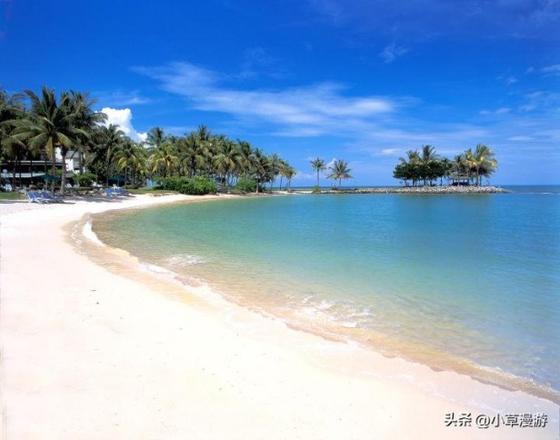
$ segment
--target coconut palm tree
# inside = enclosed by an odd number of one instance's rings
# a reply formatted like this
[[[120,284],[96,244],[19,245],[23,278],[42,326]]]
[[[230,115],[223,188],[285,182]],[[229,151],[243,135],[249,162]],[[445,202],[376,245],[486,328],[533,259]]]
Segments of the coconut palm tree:
[[[54,177],[56,169],[56,148],[60,148],[63,166],[61,184],[61,193],[64,194],[66,179],[65,161],[68,150],[82,139],[90,136],[84,129],[74,126],[76,115],[75,111],[72,107],[68,95],[63,94],[58,102],[53,90],[43,87],[40,97],[30,90],[25,92],[31,103],[31,109],[29,117],[13,121],[14,129],[12,136],[15,141],[26,141],[31,148],[43,148],[51,158],[51,172]]]
[[[95,141],[92,146],[91,150],[91,156],[89,161],[90,165],[98,165],[96,168],[102,171],[105,176],[106,185],[108,185],[110,174],[112,173],[114,162],[114,155],[122,145],[126,138],[124,132],[115,125],[111,124],[107,126],[101,126],[96,129],[94,137]]]
[[[289,165],[286,165],[283,172],[285,177],[287,178],[287,188],[289,192],[291,189],[291,181],[293,177],[297,174],[296,169]]]
[[[250,157],[251,167],[251,171],[257,183],[256,188],[256,193],[260,192],[259,191],[260,184],[264,184],[266,182],[271,179],[270,161],[268,157],[258,148],[253,151]]]
[[[350,174],[351,170],[348,167],[348,163],[343,160],[335,160],[333,164],[329,168],[331,172],[328,177],[335,180],[338,180],[340,188],[343,179],[348,179],[353,177]]]
[[[0,90],[0,147],[1,155],[12,159],[14,163],[12,171],[12,187],[16,188],[16,175],[19,168],[21,184],[21,169],[18,165],[22,157],[31,151],[26,143],[21,139],[13,138],[15,128],[12,121],[27,117],[25,110],[19,101],[20,95],[15,95],[9,96],[7,92]]]
[[[208,140],[201,140],[197,133],[192,133],[180,139],[177,144],[178,153],[180,157],[181,169],[184,173],[191,177],[207,169],[207,164],[211,157]]]
[[[130,177],[132,177],[132,183],[134,183],[137,177],[145,172],[146,158],[146,150],[141,146],[133,142],[128,138],[114,154],[114,160],[118,169],[124,172],[124,182],[127,183]]]
[[[317,179],[317,187],[320,187],[320,173],[326,170],[326,164],[324,160],[318,157],[310,161],[312,168],[316,173]]]
[[[162,146],[163,143],[165,142],[166,138],[164,131],[161,127],[155,127],[150,130],[149,131],[147,135],[147,143],[149,144],[156,149]]]
[[[166,142],[154,150],[149,159],[149,167],[151,172],[166,177],[179,167],[179,159],[176,152],[171,143]]]
[[[251,166],[251,157],[253,153],[253,148],[249,142],[241,140],[237,140],[238,149],[239,149],[241,157],[240,169],[239,174],[242,176],[246,176],[250,172]]]
[[[228,139],[226,137],[220,141],[219,151],[213,158],[212,162],[217,175],[224,180],[226,186],[231,186],[231,178],[234,173],[238,171],[242,161],[242,156],[236,144]]]
[[[487,146],[483,144],[478,144],[474,152],[475,153],[471,153],[471,164],[473,165],[476,175],[477,185],[482,185],[482,176],[488,177],[495,171],[497,167],[497,163],[494,152]]]
[[[281,160],[278,154],[274,153],[269,158],[270,165],[269,167],[271,175],[271,184],[270,189],[272,190],[275,181],[280,172],[281,162]]]
[[[79,142],[74,145],[74,154],[79,153],[80,173],[83,173],[84,153],[88,151],[90,147],[92,139],[92,134],[95,128],[100,124],[104,123],[107,119],[107,115],[93,110],[96,100],[90,98],[88,93],[71,91],[64,94],[67,96],[71,111],[74,115],[73,124],[77,127],[82,129],[89,135],[79,139]]]

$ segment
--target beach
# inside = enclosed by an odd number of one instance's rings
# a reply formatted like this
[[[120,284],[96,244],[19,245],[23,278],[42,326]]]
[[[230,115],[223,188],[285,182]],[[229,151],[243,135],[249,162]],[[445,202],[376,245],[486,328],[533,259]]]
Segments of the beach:
[[[176,195],[159,197],[139,196],[121,201],[78,202],[61,205],[0,204],[0,257],[2,434],[5,439],[78,439],[145,438],[242,439],[279,438],[323,439],[410,438],[558,438],[558,404],[519,391],[513,392],[448,371],[435,371],[423,365],[385,356],[354,344],[333,341],[289,328],[286,324],[234,304],[201,289],[192,291],[165,277],[144,269],[128,255],[100,244],[88,230],[87,215],[118,209],[152,206],[165,203],[211,200],[214,196],[197,197]],[[539,413],[548,415],[546,427],[497,426],[477,427],[475,420],[478,415],[493,417]],[[456,418],[469,413],[473,426],[445,425],[446,413]]]

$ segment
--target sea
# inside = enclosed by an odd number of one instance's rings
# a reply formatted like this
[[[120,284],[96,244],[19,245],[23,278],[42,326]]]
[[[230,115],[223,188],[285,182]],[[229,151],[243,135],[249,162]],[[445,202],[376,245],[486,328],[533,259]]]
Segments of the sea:
[[[514,186],[505,194],[300,194],[215,200],[203,203],[182,203],[110,214],[95,220],[94,231],[105,244],[124,249],[147,263],[181,275],[187,284],[204,284],[227,299],[282,320],[299,329],[367,346],[388,356],[397,356],[441,370],[452,370],[511,389],[519,389],[560,402],[560,186]]]

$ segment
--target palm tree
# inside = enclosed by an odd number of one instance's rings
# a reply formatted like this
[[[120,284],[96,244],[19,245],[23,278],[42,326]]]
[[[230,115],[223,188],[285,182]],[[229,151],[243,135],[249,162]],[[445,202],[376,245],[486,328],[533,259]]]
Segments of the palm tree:
[[[270,161],[268,157],[260,150],[259,148],[255,149],[250,157],[252,174],[254,175],[257,184],[256,187],[256,193],[259,193],[259,187],[261,183],[263,184],[270,179]]]
[[[281,159],[279,159],[279,168],[280,182],[279,187],[281,191],[282,189],[282,185],[284,176],[285,177],[287,177],[287,173],[290,166],[285,160]]]
[[[114,160],[118,168],[124,172],[124,180],[125,186],[128,181],[129,176],[132,175],[133,184],[138,175],[143,173],[145,169],[146,157],[145,149],[141,146],[136,144],[129,139],[127,139],[119,149],[114,153]]]
[[[177,143],[178,154],[180,154],[181,170],[190,177],[197,174],[199,171],[207,169],[207,164],[211,157],[208,140],[201,140],[196,133],[190,133],[189,135],[180,139]]]
[[[68,99],[69,105],[74,115],[73,124],[77,127],[83,129],[89,136],[81,138],[79,143],[74,146],[74,153],[79,152],[80,173],[83,172],[84,153],[88,151],[91,143],[91,135],[96,127],[107,120],[107,115],[93,110],[96,100],[90,98],[88,93],[71,91],[66,94]]]
[[[340,188],[343,179],[348,179],[353,177],[350,174],[350,170],[346,161],[342,160],[336,160],[329,168],[331,172],[328,177],[335,180],[338,180]]]
[[[429,145],[424,145],[421,150],[421,153],[419,157],[422,168],[422,175],[424,186],[426,185],[426,180],[433,180],[434,174],[432,171],[432,167],[435,162],[439,160],[439,156],[437,155],[434,147]]]
[[[14,129],[12,136],[15,141],[26,141],[31,148],[44,148],[51,159],[51,172],[54,177],[56,169],[56,148],[60,148],[63,166],[61,184],[61,193],[64,194],[66,179],[66,168],[65,164],[67,151],[82,138],[88,138],[88,132],[74,125],[76,114],[70,103],[68,95],[63,94],[58,103],[53,90],[43,87],[41,97],[29,90],[25,92],[31,101],[31,110],[28,118],[13,121]]]
[[[223,179],[227,187],[232,183],[230,181],[232,174],[239,170],[242,158],[241,154],[236,144],[228,139],[223,139],[220,144],[219,152],[213,157],[213,166],[219,177]]]
[[[474,152],[470,154],[471,162],[474,168],[476,175],[477,185],[481,186],[482,182],[482,176],[488,177],[496,170],[497,166],[497,162],[495,158],[494,152],[487,146],[483,144],[478,144]]]
[[[15,126],[14,128],[13,121],[27,117],[25,110],[19,101],[20,96],[16,95],[9,96],[5,91],[0,90],[0,144],[2,155],[12,158],[14,163],[12,181],[13,188],[16,188],[16,174],[19,168],[20,174],[20,184],[21,182],[21,170],[18,166],[18,163],[25,154],[31,151],[24,141],[13,137]]]
[[[248,174],[251,168],[251,157],[253,153],[253,148],[249,142],[241,140],[237,140],[238,148],[241,156],[240,161],[240,175],[244,176]]]
[[[284,169],[284,175],[287,179],[288,183],[287,185],[288,187],[288,191],[292,190],[291,189],[291,181],[292,179],[296,174],[297,173],[295,169],[289,165],[287,165]]]
[[[178,166],[179,159],[172,144],[168,143],[163,143],[160,147],[155,149],[149,159],[150,169],[151,172],[166,177],[174,171]]]
[[[326,164],[324,160],[318,157],[310,161],[312,168],[316,173],[317,177],[317,187],[320,187],[320,173],[326,170]]]
[[[102,168],[105,175],[106,184],[108,187],[109,178],[113,168],[114,156],[125,140],[125,136],[123,131],[119,129],[116,125],[111,124],[107,126],[100,126],[96,132],[96,138],[97,142],[94,142],[92,162],[98,162],[102,164]]]
[[[154,127],[148,132],[147,137],[147,143],[154,147],[154,148],[158,148],[162,146],[166,139],[166,137],[163,129],[159,127]]]
[[[272,190],[276,177],[277,176],[278,176],[280,172],[281,160],[278,154],[274,153],[269,157],[271,177],[271,185],[270,189]]]

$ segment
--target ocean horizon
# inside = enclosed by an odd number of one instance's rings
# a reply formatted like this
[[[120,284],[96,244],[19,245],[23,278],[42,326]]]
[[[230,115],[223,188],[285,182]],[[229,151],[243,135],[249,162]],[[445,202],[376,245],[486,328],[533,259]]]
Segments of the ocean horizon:
[[[411,195],[407,194],[339,195],[300,195],[218,200],[207,203],[179,204],[109,214],[95,220],[94,230],[105,243],[126,250],[146,262],[177,273],[190,285],[206,284],[228,299],[282,319],[297,328],[367,345],[384,354],[421,362],[437,369],[453,370],[509,388],[520,389],[558,401],[560,382],[557,371],[560,360],[560,185],[503,185],[512,192],[507,194]]]

